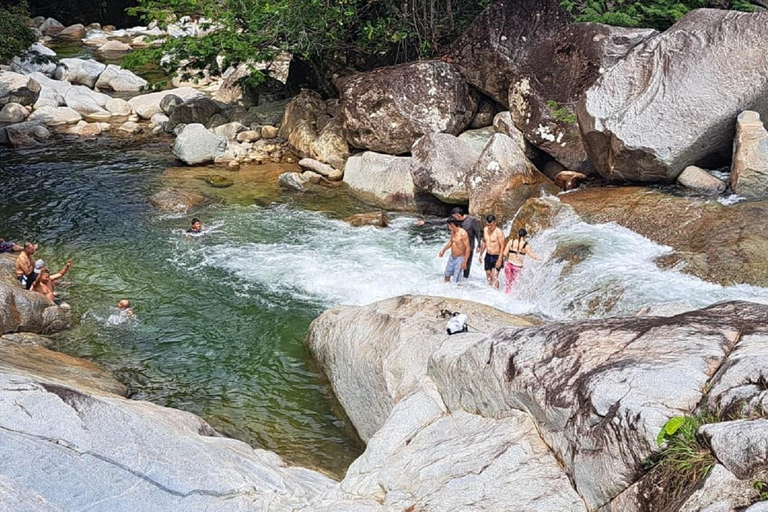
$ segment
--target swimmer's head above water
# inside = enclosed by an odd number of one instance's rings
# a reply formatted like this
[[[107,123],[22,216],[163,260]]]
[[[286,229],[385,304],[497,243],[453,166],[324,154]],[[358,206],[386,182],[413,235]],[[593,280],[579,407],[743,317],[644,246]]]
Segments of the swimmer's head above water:
[[[117,303],[117,307],[120,309],[127,309],[131,307],[131,302],[127,299],[122,299]]]

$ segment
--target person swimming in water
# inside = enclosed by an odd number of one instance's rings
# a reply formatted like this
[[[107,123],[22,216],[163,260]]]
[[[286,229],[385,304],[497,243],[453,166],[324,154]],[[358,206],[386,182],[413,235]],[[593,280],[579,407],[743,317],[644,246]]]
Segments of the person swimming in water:
[[[197,218],[193,218],[191,222],[191,227],[185,232],[188,234],[201,234],[202,230],[202,226],[201,221]]]
[[[121,313],[125,314],[128,317],[133,317],[134,313],[131,307],[131,302],[127,299],[122,299],[116,304]]]
[[[518,238],[510,239],[504,251],[504,256],[507,261],[504,268],[505,272],[506,281],[504,294],[509,294],[513,284],[523,269],[524,257],[528,256],[535,260],[541,260],[532,250],[527,240],[527,230],[521,228],[518,233]]]

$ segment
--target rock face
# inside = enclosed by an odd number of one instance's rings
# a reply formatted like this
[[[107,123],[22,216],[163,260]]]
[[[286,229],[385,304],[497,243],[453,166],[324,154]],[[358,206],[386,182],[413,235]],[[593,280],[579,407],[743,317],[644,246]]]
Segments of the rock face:
[[[768,199],[768,134],[757,112],[745,111],[738,115],[736,137],[734,143],[733,158],[730,177],[731,189],[740,196],[750,200],[759,200]]]
[[[677,178],[678,185],[695,192],[707,195],[718,195],[724,192],[726,188],[726,184],[722,181],[706,171],[696,166],[687,166]]]
[[[155,207],[164,211],[176,213],[186,213],[202,203],[205,199],[202,195],[174,189],[165,189],[153,195],[149,198],[149,202]]]
[[[116,65],[109,64],[99,77],[95,85],[102,90],[111,90],[117,92],[133,92],[138,91],[147,86],[147,81],[128,70],[123,69]]]
[[[174,144],[173,150],[173,154],[185,163],[189,165],[195,165],[212,162],[218,157],[223,156],[227,146],[227,138],[215,134],[206,129],[202,124],[196,123],[192,124],[187,124],[177,137]]]
[[[417,189],[431,194],[441,201],[451,204],[464,204],[470,199],[465,183],[465,179],[480,155],[471,147],[455,136],[443,133],[431,133],[420,138],[412,148],[413,163],[411,170],[414,183]]]
[[[411,173],[412,158],[408,157],[397,157],[370,152],[366,152],[359,155],[350,157],[346,163],[343,180],[349,187],[352,194],[373,205],[392,210],[419,211],[418,198],[419,194],[415,187]]]
[[[60,72],[57,75],[57,79],[69,81],[73,84],[79,84],[91,88],[95,87],[98,80],[102,72],[106,70],[107,66],[95,60],[87,59],[66,58],[59,61],[64,65],[59,68]]]
[[[510,85],[520,77],[519,72],[526,63],[533,48],[542,40],[559,40],[562,32],[570,20],[570,16],[560,9],[558,0],[496,0],[478,16],[467,31],[456,41],[449,52],[455,65],[468,82],[498,103],[508,107]]]
[[[538,38],[509,89],[509,103],[510,112],[516,126],[521,129],[526,139],[533,145],[547,153],[572,171],[588,173],[593,171],[582,142],[575,114],[577,103],[598,78],[622,59],[634,47],[658,33],[653,29],[629,29],[593,23],[575,23],[562,28],[556,38]]]
[[[21,74],[8,71],[0,71],[0,105],[4,105],[8,103],[17,103],[23,105],[32,105],[37,101],[41,88],[40,84],[33,79]]]
[[[343,80],[338,84],[341,95],[340,101],[342,121],[345,137],[351,146],[395,155],[409,152],[414,142],[427,133],[445,133],[457,135],[470,125],[475,114],[478,100],[454,65],[439,61],[422,61],[384,68],[358,74]]]
[[[763,114],[768,114],[768,96],[764,93],[768,87],[768,55],[760,54],[742,64],[740,56],[750,48],[768,41],[768,12],[740,13],[732,11],[701,9],[691,12],[670,29],[633,49],[626,58],[611,69],[589,90],[578,108],[578,120],[589,157],[602,176],[613,181],[669,182],[674,180],[686,166],[706,164],[710,155],[729,150],[732,141],[734,118],[744,110],[755,110]]]
[[[57,306],[41,294],[27,291],[17,286],[0,282],[0,334],[20,331],[47,334],[62,330],[70,326],[69,309]]]
[[[469,197],[470,213],[480,218],[493,213],[498,219],[511,220],[519,209],[529,198],[539,196],[543,193],[557,193],[557,189],[552,182],[538,171],[526,157],[520,145],[504,134],[495,134],[491,139],[480,156],[465,177],[465,185]]]

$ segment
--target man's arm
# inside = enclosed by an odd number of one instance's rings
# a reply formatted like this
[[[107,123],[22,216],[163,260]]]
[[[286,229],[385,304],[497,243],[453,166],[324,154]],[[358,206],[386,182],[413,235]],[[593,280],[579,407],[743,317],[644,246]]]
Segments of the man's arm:
[[[57,273],[53,274],[50,276],[51,280],[57,280],[61,278],[66,274],[73,264],[72,260],[68,260],[64,267]]]
[[[444,254],[451,246],[453,242],[453,241],[452,237],[439,253],[439,257],[441,257],[442,258]]]
[[[24,263],[22,259],[24,257],[21,255],[16,258],[15,264],[15,268],[16,276],[19,277],[23,275],[27,275],[28,273],[24,267]]]
[[[427,225],[432,226],[436,226],[445,225],[447,219],[443,218],[439,218],[437,219],[428,219],[424,220],[424,219],[416,221],[416,225],[420,226]]]

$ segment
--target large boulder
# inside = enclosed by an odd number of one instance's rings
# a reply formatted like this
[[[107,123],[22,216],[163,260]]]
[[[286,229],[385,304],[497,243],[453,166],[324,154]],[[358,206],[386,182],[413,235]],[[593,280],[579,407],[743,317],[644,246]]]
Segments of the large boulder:
[[[465,204],[469,199],[465,179],[480,155],[471,147],[455,136],[443,133],[432,133],[423,136],[412,147],[413,164],[411,170],[414,183],[417,189],[431,194],[441,201],[452,204]]]
[[[72,86],[71,82],[56,80],[51,78],[39,72],[31,73],[30,77],[40,84],[40,91],[38,99],[35,101],[33,106],[35,110],[44,107],[56,107],[65,105],[64,96]]]
[[[106,102],[105,109],[113,115],[116,116],[129,116],[132,114],[132,110],[131,106],[129,102],[123,99],[119,98],[113,98]]]
[[[469,209],[471,214],[481,218],[493,213],[498,219],[511,220],[515,216],[519,208],[531,197],[537,197],[545,193],[557,193],[558,189],[546,176],[542,175],[526,157],[523,149],[513,139],[503,134],[495,134],[488,143],[482,153],[465,176],[465,184],[469,199]]]
[[[740,196],[750,200],[761,200],[768,199],[768,134],[758,112],[750,111],[745,111],[738,116],[730,178],[731,190]]]
[[[14,58],[10,67],[11,71],[29,75],[35,72],[39,72],[49,77],[54,76],[57,72],[58,65],[57,62],[57,55],[54,51],[42,44],[38,43],[34,43],[23,56]]]
[[[48,18],[38,27],[41,32],[43,36],[54,36],[60,33],[66,27],[54,18]]]
[[[33,105],[37,100],[41,90],[40,84],[35,80],[22,74],[8,71],[0,71],[0,105],[4,105],[8,103],[17,103],[23,105]]]
[[[57,126],[76,123],[82,119],[81,114],[74,110],[68,107],[55,107],[45,106],[34,111],[28,118],[29,121],[41,121],[49,126]]]
[[[196,123],[186,125],[176,139],[173,148],[173,154],[178,158],[188,165],[197,165],[212,162],[218,157],[223,156],[227,148],[227,138],[217,135],[206,129],[202,124]]]
[[[0,129],[0,144],[16,147],[36,144],[38,140],[50,139],[51,133],[43,124],[40,120],[12,124]]]
[[[310,145],[311,151],[319,161],[326,163],[339,170],[342,170],[349,155],[349,148],[343,133],[342,125],[338,119],[332,119],[324,126],[315,139]]]
[[[0,123],[19,123],[26,119],[29,115],[29,113],[25,107],[18,103],[11,102],[4,105],[0,110]]]
[[[156,193],[149,197],[148,201],[156,208],[163,211],[174,213],[186,213],[204,202],[204,196],[195,193],[173,189],[166,189]]]
[[[79,85],[70,88],[64,93],[63,98],[66,106],[83,115],[95,114],[100,113],[110,115],[105,109],[106,103],[112,99],[108,95],[94,91],[85,86]]]
[[[147,86],[148,82],[130,71],[113,64],[109,64],[106,68],[100,75],[94,85],[101,90],[109,90],[117,92],[133,92],[138,91]]]
[[[315,91],[303,88],[300,93],[287,104],[283,116],[278,136],[288,141],[289,146],[293,152],[302,158],[311,158],[315,156],[311,146],[317,138],[317,119],[327,115],[325,103],[320,95]]]
[[[560,9],[559,0],[496,0],[477,17],[467,31],[457,39],[449,51],[452,61],[469,83],[500,104],[508,107],[510,85],[520,78],[520,71],[526,63],[533,48],[542,40],[552,40],[557,41],[572,17]]]
[[[743,55],[768,44],[768,12],[743,13],[721,10],[700,9],[691,12],[666,32],[636,47],[620,62],[601,77],[578,105],[578,119],[588,155],[600,174],[611,181],[671,182],[689,165],[708,165],[708,160],[719,153],[729,153],[734,133],[734,120],[742,110],[754,110],[768,115],[768,53],[759,52],[744,61]]]
[[[426,375],[430,355],[441,344],[451,338],[446,334],[445,321],[439,317],[442,310],[459,311],[467,314],[476,330],[487,332],[503,327],[532,325],[528,320],[504,313],[491,307],[463,300],[422,296],[403,296],[382,301],[363,307],[337,306],[327,311],[311,324],[308,345],[359,435],[367,443],[384,424],[396,403],[419,388],[421,379]]]
[[[128,102],[135,113],[143,119],[150,119],[155,114],[164,112],[170,115],[170,109],[166,110],[161,107],[163,103],[167,98],[169,107],[171,102],[176,102],[172,98],[168,99],[168,97],[175,97],[180,98],[181,102],[204,97],[202,93],[192,88],[185,87],[169,90],[145,94],[133,97]]]
[[[360,155],[351,156],[347,161],[344,170],[343,180],[349,187],[352,194],[367,203],[390,210],[419,211],[421,194],[416,190],[411,173],[412,157],[398,157],[371,152],[365,152]]]
[[[508,104],[514,122],[531,144],[544,151],[572,171],[590,172],[594,169],[586,154],[575,115],[577,103],[598,78],[621,60],[634,47],[658,33],[653,29],[630,29],[593,23],[578,23],[562,28],[556,38],[538,38],[510,86]]]
[[[84,38],[86,35],[86,27],[81,24],[77,24],[66,27],[55,35],[61,39],[67,39],[78,40]]]
[[[169,128],[171,129],[180,124],[199,124],[207,126],[213,117],[221,111],[220,107],[212,100],[206,97],[195,97],[176,107],[169,116]]]
[[[420,61],[392,67],[381,68],[365,73],[360,73],[344,79],[339,82],[341,115],[345,137],[351,146],[395,155],[410,152],[412,144],[426,133],[445,133],[457,135],[470,125],[475,114],[478,98],[455,67],[444,61]]]
[[[0,334],[15,332],[30,332],[46,334],[60,331],[70,326],[70,309],[57,306],[43,295],[38,293],[27,291],[16,285],[0,283]]]
[[[106,70],[107,66],[97,61],[90,59],[66,58],[60,60],[61,65],[56,75],[56,79],[68,81],[73,84],[79,84],[90,88],[94,88],[102,72]]]

